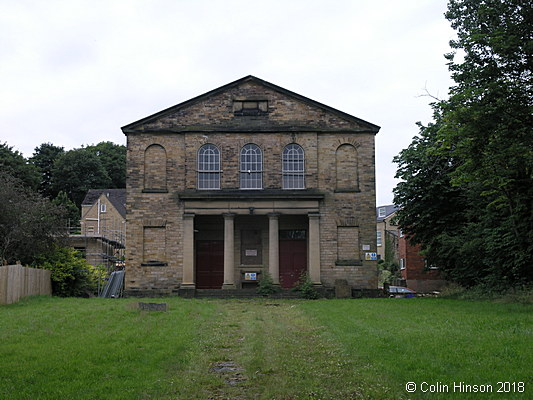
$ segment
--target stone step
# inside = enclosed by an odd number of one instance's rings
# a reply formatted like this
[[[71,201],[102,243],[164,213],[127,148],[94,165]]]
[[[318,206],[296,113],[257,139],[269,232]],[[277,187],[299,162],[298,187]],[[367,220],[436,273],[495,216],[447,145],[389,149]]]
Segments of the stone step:
[[[209,297],[214,298],[264,298],[287,299],[294,299],[299,298],[299,294],[289,289],[284,289],[277,293],[266,296],[259,294],[256,289],[222,290],[224,289],[196,289],[193,297],[201,298],[205,298]]]

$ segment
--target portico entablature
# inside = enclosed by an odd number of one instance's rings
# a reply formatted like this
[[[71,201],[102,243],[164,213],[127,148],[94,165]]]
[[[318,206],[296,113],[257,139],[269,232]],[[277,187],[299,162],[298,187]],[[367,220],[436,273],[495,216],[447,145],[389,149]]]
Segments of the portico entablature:
[[[177,193],[176,197],[179,202],[183,202],[184,211],[190,213],[194,213],[198,215],[207,215],[227,213],[233,213],[237,215],[267,215],[270,213],[276,213],[298,215],[305,215],[309,213],[314,213],[319,211],[320,201],[324,199],[324,195],[315,191],[311,192],[305,191],[301,191],[288,193],[284,192],[279,193],[271,192],[249,192],[245,191],[233,192],[197,192],[185,192]]]

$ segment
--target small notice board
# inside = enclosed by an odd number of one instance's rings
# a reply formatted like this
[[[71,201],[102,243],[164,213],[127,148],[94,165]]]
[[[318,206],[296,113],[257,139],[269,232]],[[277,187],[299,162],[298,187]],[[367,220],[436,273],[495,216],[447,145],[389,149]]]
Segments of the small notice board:
[[[255,272],[246,272],[245,275],[245,280],[254,281],[258,280],[257,279],[257,273]]]

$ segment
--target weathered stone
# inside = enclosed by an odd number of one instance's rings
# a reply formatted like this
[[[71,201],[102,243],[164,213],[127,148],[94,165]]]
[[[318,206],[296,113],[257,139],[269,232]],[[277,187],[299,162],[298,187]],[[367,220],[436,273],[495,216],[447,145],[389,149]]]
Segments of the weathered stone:
[[[247,77],[122,128],[128,139],[127,196],[127,250],[125,289],[127,295],[151,290],[175,292],[184,289],[194,289],[198,280],[197,259],[199,242],[232,241],[233,255],[226,254],[225,287],[241,289],[246,282],[242,281],[245,272],[277,272],[276,263],[268,260],[281,250],[270,249],[269,240],[277,236],[268,232],[277,224],[269,223],[269,215],[279,214],[278,231],[298,230],[307,232],[307,264],[305,268],[314,282],[333,289],[335,279],[346,279],[350,288],[377,288],[376,262],[364,260],[363,245],[376,252],[374,139],[379,127],[256,78]],[[262,190],[240,190],[240,150],[251,142],[262,150]],[[198,151],[204,144],[212,144],[220,150],[220,190],[198,190]],[[290,144],[300,145],[304,153],[305,190],[283,190],[283,149]],[[242,236],[251,231],[258,231],[258,241],[253,249],[246,249]],[[225,234],[223,214],[235,214],[233,228],[228,226]]]
[[[352,289],[350,285],[349,287],[347,280],[345,279],[336,279],[335,282],[335,297],[338,298],[351,298],[352,296]]]
[[[139,309],[143,311],[167,311],[167,303],[153,303],[139,302],[138,305]]]

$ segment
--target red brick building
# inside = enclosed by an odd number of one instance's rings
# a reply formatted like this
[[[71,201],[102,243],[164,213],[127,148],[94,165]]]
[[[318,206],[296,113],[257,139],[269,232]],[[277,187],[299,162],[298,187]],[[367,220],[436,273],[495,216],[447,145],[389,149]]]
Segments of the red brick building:
[[[405,280],[408,287],[422,293],[439,290],[444,286],[445,282],[438,268],[427,266],[425,258],[420,253],[420,245],[412,245],[407,237],[400,233],[399,237],[398,246],[399,257],[401,276]]]

